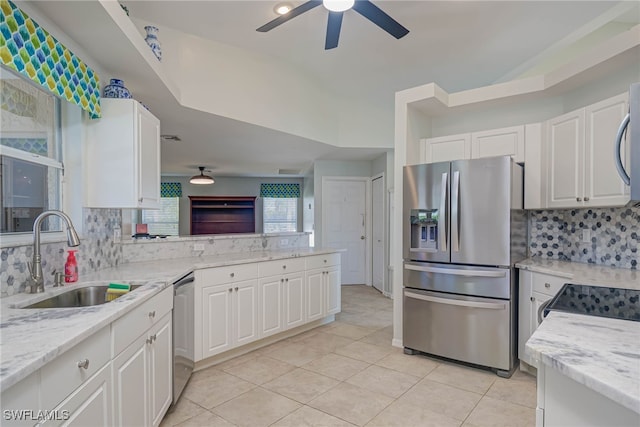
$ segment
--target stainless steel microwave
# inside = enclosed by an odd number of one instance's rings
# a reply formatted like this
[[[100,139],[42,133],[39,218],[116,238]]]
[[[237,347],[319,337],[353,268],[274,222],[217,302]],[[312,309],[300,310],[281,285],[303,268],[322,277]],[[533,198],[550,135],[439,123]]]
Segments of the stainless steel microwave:
[[[635,83],[630,86],[629,99],[629,112],[623,120],[617,133],[615,148],[615,160],[618,173],[625,184],[630,186],[630,201],[627,206],[640,206],[640,83]],[[627,142],[630,148],[629,171],[625,170],[621,156],[621,145],[626,131],[627,135]]]

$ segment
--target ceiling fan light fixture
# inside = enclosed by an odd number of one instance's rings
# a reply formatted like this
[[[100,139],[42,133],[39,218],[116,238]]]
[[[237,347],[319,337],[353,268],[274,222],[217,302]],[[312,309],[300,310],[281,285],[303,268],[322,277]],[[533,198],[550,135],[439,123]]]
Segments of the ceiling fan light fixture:
[[[192,184],[202,185],[205,184],[212,184],[216,181],[211,177],[212,176],[204,175],[204,167],[199,167],[200,173],[200,175],[196,175],[190,178],[189,182]]]
[[[354,0],[323,0],[322,2],[324,7],[330,11],[335,12],[343,12],[353,7],[354,3]]]
[[[293,6],[289,3],[278,3],[274,8],[274,12],[279,15],[284,15],[286,14],[293,9]]]

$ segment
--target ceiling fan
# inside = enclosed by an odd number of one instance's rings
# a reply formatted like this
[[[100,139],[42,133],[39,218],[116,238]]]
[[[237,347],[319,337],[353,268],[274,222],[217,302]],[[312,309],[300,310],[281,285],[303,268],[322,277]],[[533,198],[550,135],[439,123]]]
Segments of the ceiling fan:
[[[267,32],[291,19],[322,4],[329,11],[325,44],[325,50],[337,47],[344,12],[350,9],[354,10],[393,36],[397,39],[404,37],[409,31],[370,1],[366,0],[310,0],[292,9],[287,13],[271,21],[257,29],[258,32]]]

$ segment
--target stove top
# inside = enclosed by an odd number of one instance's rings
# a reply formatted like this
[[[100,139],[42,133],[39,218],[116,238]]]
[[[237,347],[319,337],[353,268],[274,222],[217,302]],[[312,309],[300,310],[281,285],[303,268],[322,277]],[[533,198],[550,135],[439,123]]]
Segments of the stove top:
[[[545,316],[552,310],[572,313],[627,320],[640,321],[640,290],[627,289],[598,286],[567,283],[553,299],[544,311]]]

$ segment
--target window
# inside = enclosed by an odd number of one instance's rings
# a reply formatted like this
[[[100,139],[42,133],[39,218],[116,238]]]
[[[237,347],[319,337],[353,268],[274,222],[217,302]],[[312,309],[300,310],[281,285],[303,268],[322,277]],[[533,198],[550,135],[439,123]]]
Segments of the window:
[[[0,93],[1,109],[0,144],[0,233],[4,236],[10,234],[31,232],[36,217],[44,211],[61,207],[61,187],[63,167],[61,162],[60,131],[60,100],[25,79],[4,68],[0,68]],[[58,217],[49,217],[42,225],[42,231],[61,231],[62,227]]]
[[[160,197],[160,210],[142,210],[142,223],[148,224],[148,233],[152,235],[171,235],[175,236],[179,235],[179,197]]]
[[[298,198],[279,198],[265,197],[263,200],[263,233],[293,232],[297,232],[297,220]]]

